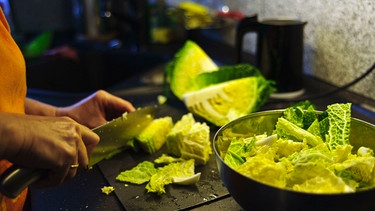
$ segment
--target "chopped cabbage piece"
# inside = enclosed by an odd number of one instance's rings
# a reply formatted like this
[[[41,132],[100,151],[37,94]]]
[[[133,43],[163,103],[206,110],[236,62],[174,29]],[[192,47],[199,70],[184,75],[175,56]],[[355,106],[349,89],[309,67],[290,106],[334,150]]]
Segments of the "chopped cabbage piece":
[[[334,172],[315,164],[308,164],[304,165],[300,165],[296,166],[295,170],[294,175],[298,175],[309,176],[306,178],[299,178],[304,182],[298,183],[293,185],[292,189],[297,191],[315,193],[345,193],[354,192],[353,188],[344,182],[344,180],[340,177],[335,175]]]
[[[308,148],[308,144],[307,146],[306,142],[296,142],[291,140],[283,139],[278,139],[276,143],[275,144],[277,148],[278,151],[276,152],[278,153],[280,157],[287,157],[295,153],[299,152]]]
[[[141,133],[136,136],[136,139],[140,145],[143,150],[150,154],[154,153],[160,149],[165,143],[167,138],[167,135],[173,126],[173,121],[171,117],[167,116],[166,117],[155,119],[151,121],[151,123],[146,126],[146,128],[141,131]]]
[[[171,163],[184,161],[184,159],[183,158],[179,158],[171,156],[166,154],[162,154],[162,155],[154,160],[154,163],[159,164],[169,164]]]
[[[237,118],[258,110],[260,106],[259,99],[263,95],[261,87],[264,80],[260,80],[259,77],[245,77],[247,78],[236,79],[206,87],[197,91],[189,92],[183,95],[184,102],[189,111],[204,118],[217,126],[221,126]]]
[[[347,103],[345,104],[334,104],[327,106],[327,110],[329,123],[329,128],[327,136],[328,136],[327,143],[331,150],[335,148],[339,145],[345,145],[350,144],[349,139],[351,112],[350,107],[351,109],[351,103]]]
[[[157,193],[158,195],[166,193],[165,188],[166,185],[173,183],[184,185],[190,185],[198,182],[200,177],[200,173],[195,174],[195,163],[194,159],[185,160],[181,159],[179,161],[175,160],[169,164],[156,168],[152,162],[148,161],[144,161],[140,163],[132,169],[121,172],[115,179],[122,182],[127,182],[135,184],[142,184],[148,182],[145,188],[146,188],[148,192]],[[161,157],[167,158],[167,155]]]
[[[286,180],[287,172],[285,167],[279,163],[274,162],[273,159],[269,159],[268,155],[263,154],[259,154],[259,156],[255,156],[248,158],[246,162],[242,165],[237,168],[236,170],[244,175],[254,179],[261,182],[271,185],[279,187],[286,187]]]
[[[228,149],[224,158],[224,161],[230,166],[234,168],[235,168],[241,165],[246,161],[246,157],[248,157],[255,153],[255,146],[259,146],[268,145],[268,144],[273,142],[274,141],[276,136],[272,135],[267,137],[266,135],[260,135],[256,136],[253,136],[245,138],[233,138],[229,145]]]
[[[317,119],[317,115],[315,110],[315,106],[311,104],[311,102],[306,100],[298,103],[290,107],[286,108],[284,112],[283,113],[283,117],[290,122],[304,129],[306,129]]]
[[[277,90],[274,86],[275,82],[271,80],[267,80],[256,67],[248,64],[241,64],[218,67],[212,60],[195,42],[188,40],[185,44],[175,55],[174,59],[169,62],[165,70],[166,71],[165,84],[169,81],[170,89],[177,98],[184,101],[185,105],[191,112],[204,118],[217,126],[221,126],[230,121],[239,117],[258,110],[265,102],[272,93]]]
[[[168,153],[175,156],[180,157],[181,155],[179,148],[180,150],[180,140],[183,140],[184,135],[187,134],[195,123],[195,120],[191,112],[187,114],[183,115],[179,121],[177,121],[170,131],[167,136],[167,143]]]
[[[167,64],[166,70],[166,74],[169,78],[170,88],[174,95],[178,97],[181,101],[183,99],[182,96],[185,93],[192,90],[197,90],[198,88],[194,82],[194,79],[199,73],[211,71],[217,71],[218,67],[202,48],[194,42],[190,40],[187,40],[184,45],[175,55],[174,59]]]
[[[245,157],[244,159],[243,154],[245,154],[246,150],[246,143],[243,142],[243,139],[238,139],[234,138],[230,143],[228,149],[224,158],[225,163],[234,168],[235,168],[241,165],[245,162]],[[252,146],[254,142],[253,140],[252,144]]]
[[[186,160],[191,159],[195,159],[196,164],[206,164],[208,161],[212,153],[212,149],[210,139],[210,130],[206,123],[202,123],[196,122],[192,114],[188,113],[182,117],[180,121],[178,121],[167,136],[167,140],[168,152],[173,155],[182,158]]]
[[[322,140],[319,136],[312,134],[306,130],[303,129],[289,121],[282,117],[280,117],[277,122],[276,126],[277,134],[281,137],[283,137],[291,139],[297,141],[306,141],[308,145],[315,146],[319,144],[324,142]]]
[[[200,180],[201,172],[199,172],[191,176],[186,176],[180,177],[182,176],[177,176],[172,178],[173,184],[186,185],[191,185],[196,183]]]
[[[161,105],[165,104],[167,101],[167,97],[163,95],[158,95],[157,98],[158,104]]]
[[[180,149],[181,157],[185,159],[191,159],[191,158],[195,159],[196,164],[206,164],[208,161],[212,152],[210,137],[209,127],[205,123],[201,123],[197,122],[192,127],[190,131],[186,134],[185,135],[183,139],[180,143]]]
[[[106,194],[107,195],[108,195],[116,189],[112,186],[105,186],[101,188],[102,193]]]
[[[152,175],[154,175],[157,171],[158,170],[154,167],[154,163],[147,161],[143,161],[133,168],[129,170],[126,170],[117,175],[116,180],[123,182],[129,182],[135,184],[141,184],[145,183],[149,181]]]
[[[371,156],[360,157],[358,156],[352,155],[346,160],[341,163],[337,163],[332,166],[332,167],[336,172],[336,174],[345,178],[353,180],[357,182],[366,184],[370,184],[374,183],[374,176],[373,174],[375,162],[375,157]]]
[[[171,184],[173,182],[173,178],[176,177],[186,177],[194,175],[195,167],[194,159],[192,159],[182,162],[172,163],[162,167],[158,168],[158,170],[156,174],[152,175],[150,181],[146,186],[147,191],[150,192],[157,193],[158,195],[166,193],[165,189],[165,185]]]

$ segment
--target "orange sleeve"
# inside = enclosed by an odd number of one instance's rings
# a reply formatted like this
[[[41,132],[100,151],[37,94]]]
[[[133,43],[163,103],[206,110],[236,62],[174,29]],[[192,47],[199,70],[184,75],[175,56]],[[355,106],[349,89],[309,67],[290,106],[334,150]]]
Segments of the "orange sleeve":
[[[21,52],[11,35],[9,26],[0,7],[0,112],[24,113],[24,103],[26,95],[26,70],[24,58]],[[27,196],[27,190],[24,190],[17,198],[13,199],[8,198],[0,194],[0,210],[5,211],[22,210]],[[12,164],[5,160],[0,160],[0,174]]]
[[[24,103],[26,95],[26,72],[25,61],[21,51],[11,36],[9,26],[2,11],[0,9],[0,77],[0,111],[5,112],[20,113],[24,113]]]

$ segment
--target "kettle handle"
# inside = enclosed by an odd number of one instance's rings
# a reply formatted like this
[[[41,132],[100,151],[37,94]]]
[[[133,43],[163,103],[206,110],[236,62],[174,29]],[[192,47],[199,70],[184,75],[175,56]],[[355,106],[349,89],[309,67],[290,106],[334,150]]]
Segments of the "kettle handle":
[[[236,33],[236,39],[235,43],[236,53],[236,57],[235,61],[236,63],[240,63],[242,61],[243,39],[244,35],[249,32],[257,32],[259,29],[259,25],[257,15],[253,15],[255,16],[246,17],[241,20],[240,21],[237,26]]]

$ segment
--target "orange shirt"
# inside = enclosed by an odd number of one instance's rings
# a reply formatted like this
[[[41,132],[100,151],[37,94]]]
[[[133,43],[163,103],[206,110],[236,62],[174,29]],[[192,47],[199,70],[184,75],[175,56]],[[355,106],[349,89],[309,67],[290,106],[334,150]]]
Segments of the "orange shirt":
[[[19,113],[23,114],[25,112],[24,105],[26,94],[26,71],[25,62],[22,53],[13,39],[10,33],[10,28],[0,7],[0,112]],[[26,198],[27,190],[25,190],[19,197],[12,199],[5,197],[0,194],[0,210],[5,211],[22,210]],[[0,160],[0,174],[11,165],[7,160]]]

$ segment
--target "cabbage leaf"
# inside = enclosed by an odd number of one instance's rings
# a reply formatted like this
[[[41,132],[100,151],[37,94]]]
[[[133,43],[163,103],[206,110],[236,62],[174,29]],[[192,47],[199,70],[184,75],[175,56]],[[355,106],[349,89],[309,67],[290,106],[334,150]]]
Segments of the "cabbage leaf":
[[[339,145],[345,145],[350,144],[349,140],[351,116],[351,104],[349,103],[345,103],[347,104],[335,104],[329,105],[327,110],[329,123],[329,128],[327,136],[326,141],[331,150],[335,148]]]
[[[157,171],[158,170],[154,167],[154,163],[147,161],[143,161],[133,168],[129,170],[126,170],[117,175],[116,180],[123,182],[129,182],[135,184],[141,184],[145,183],[149,181],[152,175],[154,175]]]
[[[150,181],[146,186],[146,188],[148,192],[157,193],[158,195],[166,193],[165,186],[172,183],[174,177],[179,177],[177,178],[185,177],[189,177],[194,175],[195,167],[194,159],[192,159],[182,162],[172,163],[162,167],[158,168],[158,170],[156,174],[152,175]]]

